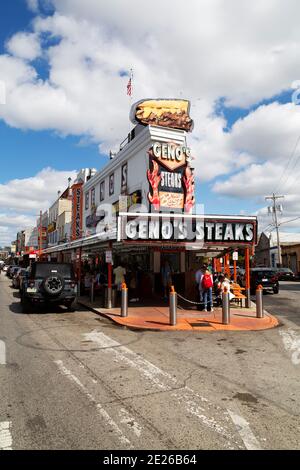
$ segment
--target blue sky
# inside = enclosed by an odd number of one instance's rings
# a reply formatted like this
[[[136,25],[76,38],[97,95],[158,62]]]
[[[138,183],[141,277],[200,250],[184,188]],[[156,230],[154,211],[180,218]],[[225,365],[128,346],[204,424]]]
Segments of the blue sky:
[[[79,137],[62,137],[52,131],[33,131],[16,129],[7,125],[2,121],[0,121],[0,130],[1,154],[7,164],[2,165],[0,176],[0,183],[5,183],[11,179],[16,178],[25,178],[33,175],[45,167],[52,167],[58,170],[71,170],[78,169],[82,167],[98,167],[106,161],[106,157],[100,156],[97,145],[81,145]],[[1,6],[0,27],[0,53],[5,53],[5,43],[12,35],[18,31],[29,30],[30,23],[35,16],[28,8],[25,0],[14,0],[2,2]],[[47,64],[40,61],[39,70],[42,75],[47,75]],[[48,7],[45,11],[49,11]]]
[[[1,2],[0,30],[0,48],[3,52],[3,46],[6,40],[18,30],[26,29],[33,16],[33,15],[28,9],[24,0],[15,0],[11,1],[7,1]]]
[[[82,167],[93,167],[97,168],[108,159],[104,156],[100,157],[97,145],[80,145],[78,137],[61,137],[53,132],[47,131],[24,131],[12,128],[1,122],[0,124],[1,154],[4,156],[6,164],[1,168],[0,182],[4,183],[13,178],[26,178],[33,175],[43,168],[48,167],[52,167],[58,170],[70,170],[79,169]]]
[[[26,0],[2,1],[0,23],[0,61],[8,58],[0,70],[7,80],[12,105],[0,118],[0,134],[2,167],[0,174],[0,246],[18,226],[8,220],[21,216],[29,221],[34,212],[12,202],[5,203],[5,193],[18,192],[12,182],[18,179],[18,188],[22,187],[23,179],[30,178],[39,188],[42,170],[50,168],[57,173],[57,185],[64,183],[67,173],[85,167],[99,168],[106,163],[108,150],[122,141],[128,130],[128,103],[126,93],[127,76],[122,73],[134,67],[134,99],[161,96],[185,97],[191,99],[195,130],[188,140],[196,158],[197,202],[204,204],[206,213],[258,213],[266,223],[264,196],[274,188],[277,178],[287,179],[286,218],[293,217],[297,213],[291,167],[298,171],[297,152],[292,156],[291,151],[297,139],[298,114],[291,105],[292,82],[298,79],[296,58],[299,52],[298,41],[293,28],[277,28],[282,23],[280,2],[266,0],[265,11],[259,12],[252,3],[246,6],[249,30],[240,28],[237,20],[246,12],[230,0],[216,16],[216,2],[190,1],[188,10],[177,0],[171,14],[168,6],[169,0],[165,2],[158,17],[149,9],[146,16],[136,1],[135,15],[130,15],[120,0],[116,0],[111,5],[97,4],[93,1],[41,0],[37,11],[30,11]],[[172,41],[165,36],[165,19],[172,14],[175,25],[183,11],[191,26],[189,31],[174,28],[171,33]],[[36,209],[52,197],[48,187],[47,197],[32,193]],[[191,27],[195,17],[193,7],[204,21],[197,29]],[[185,41],[190,41],[190,54],[186,55],[180,48]],[[179,56],[185,63],[185,69],[179,66]],[[268,31],[263,22],[268,18]],[[288,18],[298,16],[298,10]],[[34,71],[36,78],[28,78]]]

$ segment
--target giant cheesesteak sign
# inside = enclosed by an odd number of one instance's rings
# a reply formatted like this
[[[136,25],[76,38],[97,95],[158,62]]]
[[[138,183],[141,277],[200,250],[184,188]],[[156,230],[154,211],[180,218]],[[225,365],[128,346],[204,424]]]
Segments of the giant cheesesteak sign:
[[[194,204],[194,177],[191,170],[187,164],[190,162],[191,154],[190,148],[170,142],[167,143],[155,142],[148,152],[150,160],[149,164],[150,168],[147,173],[148,180],[150,185],[150,190],[148,197],[151,207],[155,212],[165,208],[172,210],[190,212]]]
[[[193,121],[189,115],[190,107],[190,103],[188,100],[174,99],[148,99],[144,100],[141,100],[134,104],[131,109],[130,116],[131,121],[135,124],[140,123],[138,124],[164,127],[171,128],[180,129],[190,132],[193,128]]]
[[[198,242],[230,245],[231,244],[252,244],[256,243],[257,235],[257,224],[255,218],[239,220],[225,220],[221,217],[205,218],[175,218],[171,216],[166,219],[159,217],[142,217],[131,217],[128,213],[128,218],[123,220],[122,227],[122,238],[129,240],[163,241],[174,242]]]

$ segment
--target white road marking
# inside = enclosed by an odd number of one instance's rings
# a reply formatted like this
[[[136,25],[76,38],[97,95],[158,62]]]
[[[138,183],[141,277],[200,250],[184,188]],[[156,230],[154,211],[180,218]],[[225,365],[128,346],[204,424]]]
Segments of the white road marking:
[[[228,409],[228,412],[232,420],[236,426],[238,432],[241,438],[242,439],[247,450],[261,450],[261,446],[251,430],[248,422],[239,414],[239,410],[235,406],[234,409]]]
[[[291,353],[291,359],[293,364],[295,365],[299,365],[300,363],[300,335],[298,335],[295,331],[290,328],[289,327],[288,331],[280,330],[279,333],[281,335],[285,349],[289,352]]]
[[[166,391],[168,388],[161,380],[162,377],[172,380],[174,379],[169,374],[162,371],[156,366],[137,354],[132,351],[126,347],[122,346],[116,341],[101,332],[94,330],[93,332],[83,335],[87,340],[92,341],[100,345],[106,351],[110,353],[113,352],[117,360],[125,362],[129,365],[136,369],[140,372],[148,379],[158,387]]]
[[[6,346],[4,341],[2,340],[0,340],[0,365],[5,365],[6,363]]]
[[[181,388],[179,382],[168,373],[163,371],[140,355],[127,348],[103,333],[95,330],[90,333],[83,335],[85,340],[92,341],[100,345],[103,349],[103,353],[113,354],[116,362],[124,362],[128,365],[137,370],[156,387],[163,391],[171,391],[171,394],[189,414],[196,416],[200,420],[202,424],[226,438],[228,442],[230,439],[237,446],[239,445],[228,428],[221,424],[213,417],[206,416],[207,410],[204,405],[219,416],[223,413],[223,419],[228,422],[228,415],[227,411],[216,405],[210,402],[207,398],[203,397],[187,386]],[[173,391],[177,386],[178,390]]]
[[[142,428],[128,412],[125,408],[121,408],[119,414],[120,418],[120,422],[123,424],[125,424],[134,432],[137,437],[140,437],[142,432]]]
[[[11,427],[11,422],[7,421],[5,422],[0,422],[0,450],[12,450],[12,437],[10,429]]]
[[[97,403],[96,399],[90,394],[88,390],[76,376],[68,369],[63,365],[63,361],[59,360],[58,361],[54,361],[63,375],[64,375],[71,381],[75,383],[79,386],[86,396],[90,402],[94,404],[98,412],[101,416],[106,422],[113,430],[116,436],[120,439],[121,443],[126,445],[130,448],[134,448],[128,438],[124,435],[122,431],[116,423],[106,411],[99,402]]]
[[[222,435],[230,438],[234,437],[222,426],[212,417],[207,417],[204,413],[206,408],[201,407],[196,402],[191,396],[190,392],[186,389],[184,389],[178,393],[172,393],[173,397],[177,398],[178,401],[184,405],[187,411],[191,414],[195,416],[204,424],[217,432]]]

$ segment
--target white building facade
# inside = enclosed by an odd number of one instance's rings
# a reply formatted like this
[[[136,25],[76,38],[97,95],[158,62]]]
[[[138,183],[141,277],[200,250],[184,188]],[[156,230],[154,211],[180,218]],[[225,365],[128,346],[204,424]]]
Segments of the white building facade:
[[[135,204],[142,204],[146,213],[150,211],[148,171],[151,170],[149,152],[153,145],[161,143],[163,145],[169,143],[177,147],[187,147],[185,131],[148,126],[137,126],[134,138],[112,159],[83,186],[83,232],[85,236],[90,236],[96,233],[97,224],[110,227],[112,218],[116,216],[120,210],[119,204],[121,204],[121,209],[126,210]],[[183,194],[182,182],[182,174],[178,172],[177,180],[170,178],[168,183],[168,176],[175,173],[168,172],[166,167],[164,174],[165,192],[160,187],[160,195],[166,194],[177,185]],[[183,210],[183,207],[164,207],[174,212]]]

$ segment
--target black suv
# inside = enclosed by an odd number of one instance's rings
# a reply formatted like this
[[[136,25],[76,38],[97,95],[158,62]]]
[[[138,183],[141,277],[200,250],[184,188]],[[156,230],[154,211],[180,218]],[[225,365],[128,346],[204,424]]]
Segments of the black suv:
[[[65,305],[70,311],[76,296],[76,281],[72,264],[48,262],[35,262],[28,268],[22,284],[21,297],[21,301],[24,312],[29,311],[33,305],[54,303],[60,305]]]
[[[278,276],[276,270],[269,268],[260,267],[254,268],[250,270],[250,283],[251,293],[254,294],[258,285],[262,285],[264,290],[271,290],[275,294],[279,294],[279,285]]]

